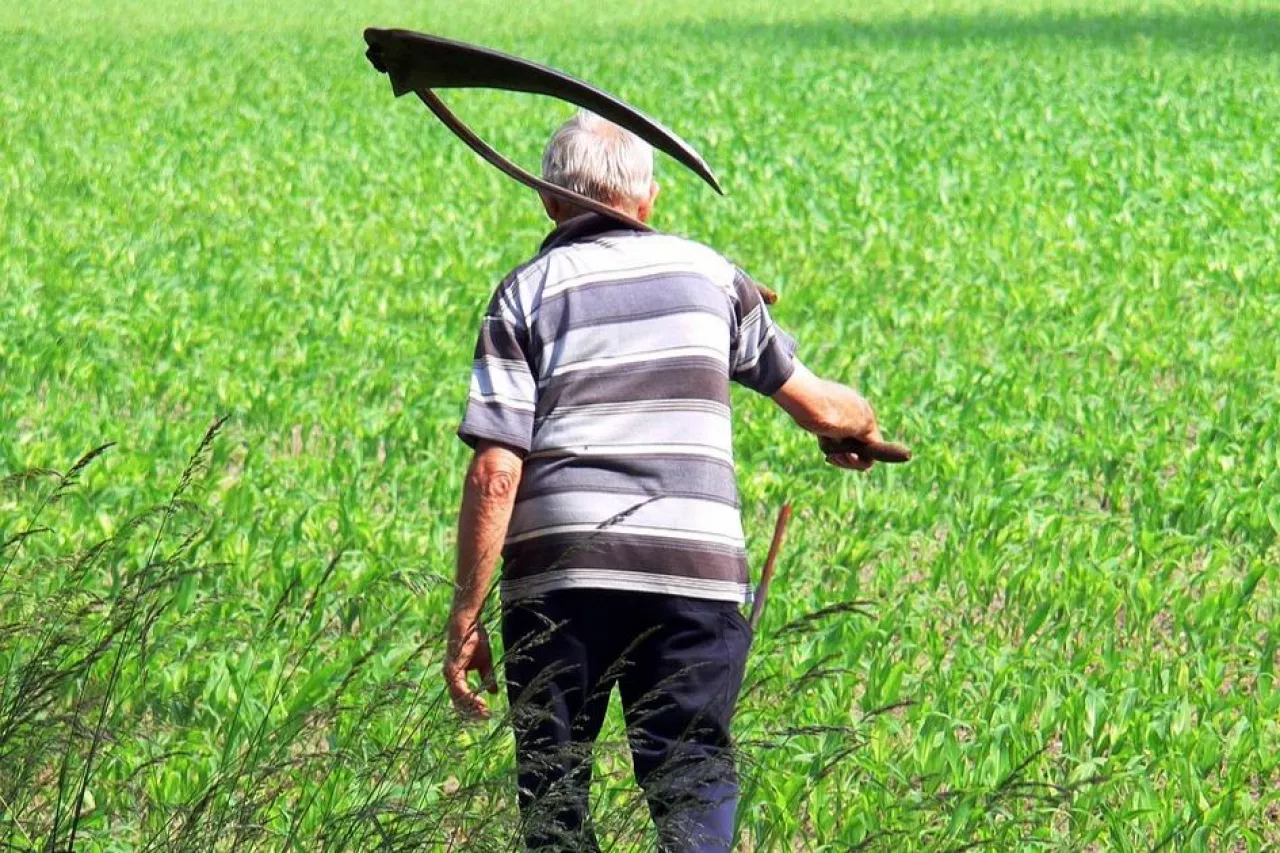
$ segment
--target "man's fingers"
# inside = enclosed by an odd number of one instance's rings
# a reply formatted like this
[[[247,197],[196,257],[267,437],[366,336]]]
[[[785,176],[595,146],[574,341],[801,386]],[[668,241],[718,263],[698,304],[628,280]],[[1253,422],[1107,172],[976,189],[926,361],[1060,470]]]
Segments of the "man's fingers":
[[[498,687],[494,672],[493,659],[487,633],[479,620],[456,620],[451,617],[448,633],[448,649],[442,670],[454,706],[464,716],[479,719],[489,719],[490,713],[487,705],[480,695],[480,689],[473,690],[468,680],[468,674],[473,670],[477,671],[482,680],[482,687],[492,693],[498,693]]]
[[[464,700],[472,694],[468,684],[465,672],[461,667],[453,663],[446,663],[444,667],[444,674],[446,685],[453,700],[456,704]]]
[[[819,447],[824,455],[833,457],[850,453],[864,463],[880,461],[891,463],[902,463],[911,460],[911,450],[885,441],[877,429],[873,435],[861,438],[849,436],[838,439],[827,437],[819,437]]]
[[[491,715],[487,705],[479,695],[469,692],[464,699],[454,702],[455,708],[458,712],[469,719],[482,720],[488,720]]]
[[[486,703],[470,687],[467,680],[466,671],[460,666],[455,663],[448,663],[443,667],[447,687],[453,704],[456,710],[465,715],[479,719],[487,719],[490,715]]]
[[[866,471],[872,467],[873,460],[865,458],[853,453],[837,453],[827,455],[827,461],[836,466],[848,470]]]

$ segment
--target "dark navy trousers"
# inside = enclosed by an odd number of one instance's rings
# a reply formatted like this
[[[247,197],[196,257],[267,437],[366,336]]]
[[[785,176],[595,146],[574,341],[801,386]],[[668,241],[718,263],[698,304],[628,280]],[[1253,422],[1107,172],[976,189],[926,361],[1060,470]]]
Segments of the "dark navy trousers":
[[[643,790],[664,851],[730,851],[738,792],[729,727],[742,682],[752,632],[735,604],[650,593],[609,590],[563,590],[505,606],[503,616],[504,666],[516,740],[522,831],[529,849],[597,850],[588,807],[592,745],[599,734],[614,685],[619,688],[637,781]]]

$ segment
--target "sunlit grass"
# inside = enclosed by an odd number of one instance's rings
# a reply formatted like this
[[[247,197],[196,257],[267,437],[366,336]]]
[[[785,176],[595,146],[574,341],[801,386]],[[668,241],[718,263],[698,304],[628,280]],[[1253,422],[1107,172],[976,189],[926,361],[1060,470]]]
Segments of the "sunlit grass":
[[[776,312],[813,368],[865,388],[891,436],[917,451],[911,465],[854,478],[823,466],[811,443],[764,402],[736,395],[743,513],[758,561],[782,501],[797,505],[738,724],[748,768],[741,818],[744,848],[1001,849],[1260,849],[1280,843],[1277,534],[1280,530],[1280,274],[1276,128],[1280,126],[1280,9],[1272,5],[937,2],[902,13],[893,4],[645,3],[463,4],[35,2],[0,8],[0,474],[67,466],[104,440],[119,442],[34,523],[52,528],[0,553],[0,653],[0,718],[25,707],[14,673],[59,621],[39,621],[42,600],[85,609],[85,643],[153,577],[160,611],[123,666],[82,811],[76,843],[102,849],[245,842],[272,848],[504,844],[511,839],[510,746],[501,728],[463,730],[442,710],[438,669],[464,446],[455,439],[477,320],[495,283],[535,248],[545,228],[535,199],[480,163],[363,61],[362,26],[404,26],[481,42],[556,65],[624,96],[695,142],[723,179],[725,199],[664,161],[657,224],[714,245],[782,293]],[[80,768],[91,737],[54,713],[97,719],[113,657],[67,681],[49,709],[47,762],[0,764],[0,838],[23,849],[49,840],[63,752]],[[531,165],[566,107],[523,96],[463,91],[446,97],[497,146]],[[601,827],[625,849],[641,838],[625,757],[602,759]],[[165,571],[148,559],[156,523],[125,521],[168,501],[214,415],[229,416],[162,541]],[[46,475],[0,491],[0,542],[22,532],[55,480]],[[100,540],[123,541],[83,571],[62,559]],[[869,605],[781,630],[826,605],[858,600]]]

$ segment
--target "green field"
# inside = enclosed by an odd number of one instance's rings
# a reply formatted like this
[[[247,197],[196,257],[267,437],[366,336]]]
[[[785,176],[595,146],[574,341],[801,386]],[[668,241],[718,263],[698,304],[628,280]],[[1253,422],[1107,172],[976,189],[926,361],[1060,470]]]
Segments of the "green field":
[[[912,464],[855,477],[825,466],[809,440],[769,403],[735,391],[742,508],[757,569],[780,504],[797,506],[737,723],[745,759],[741,850],[1280,850],[1280,266],[1280,5],[942,0],[922,4],[815,2],[464,3],[26,0],[0,8],[0,632],[0,838],[6,850],[511,849],[515,816],[510,736],[499,722],[467,728],[448,712],[439,673],[465,447],[456,439],[477,323],[496,281],[533,251],[547,227],[535,198],[483,164],[365,63],[360,30],[369,25],[419,29],[508,50],[583,76],[657,116],[703,151],[728,190],[723,199],[664,159],[656,225],[713,244],[782,294],[775,313],[814,370],[856,384],[876,405],[887,436],[916,450]],[[499,148],[531,166],[568,107],[542,98],[461,91],[446,99]],[[617,851],[650,845],[615,706],[594,789],[601,836]],[[117,442],[72,478],[63,475],[85,452]],[[224,425],[196,452],[214,417]]]

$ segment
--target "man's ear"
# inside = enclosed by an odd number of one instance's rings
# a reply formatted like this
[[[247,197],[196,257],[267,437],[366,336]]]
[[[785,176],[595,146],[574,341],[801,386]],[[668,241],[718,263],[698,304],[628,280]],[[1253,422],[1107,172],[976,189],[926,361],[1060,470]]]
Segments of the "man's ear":
[[[538,193],[547,216],[554,222],[559,222],[559,216],[562,212],[562,203],[556,197],[545,194]]]
[[[651,183],[648,198],[640,203],[637,208],[637,219],[642,222],[647,222],[652,212],[654,203],[660,191],[660,185],[655,181]]]

